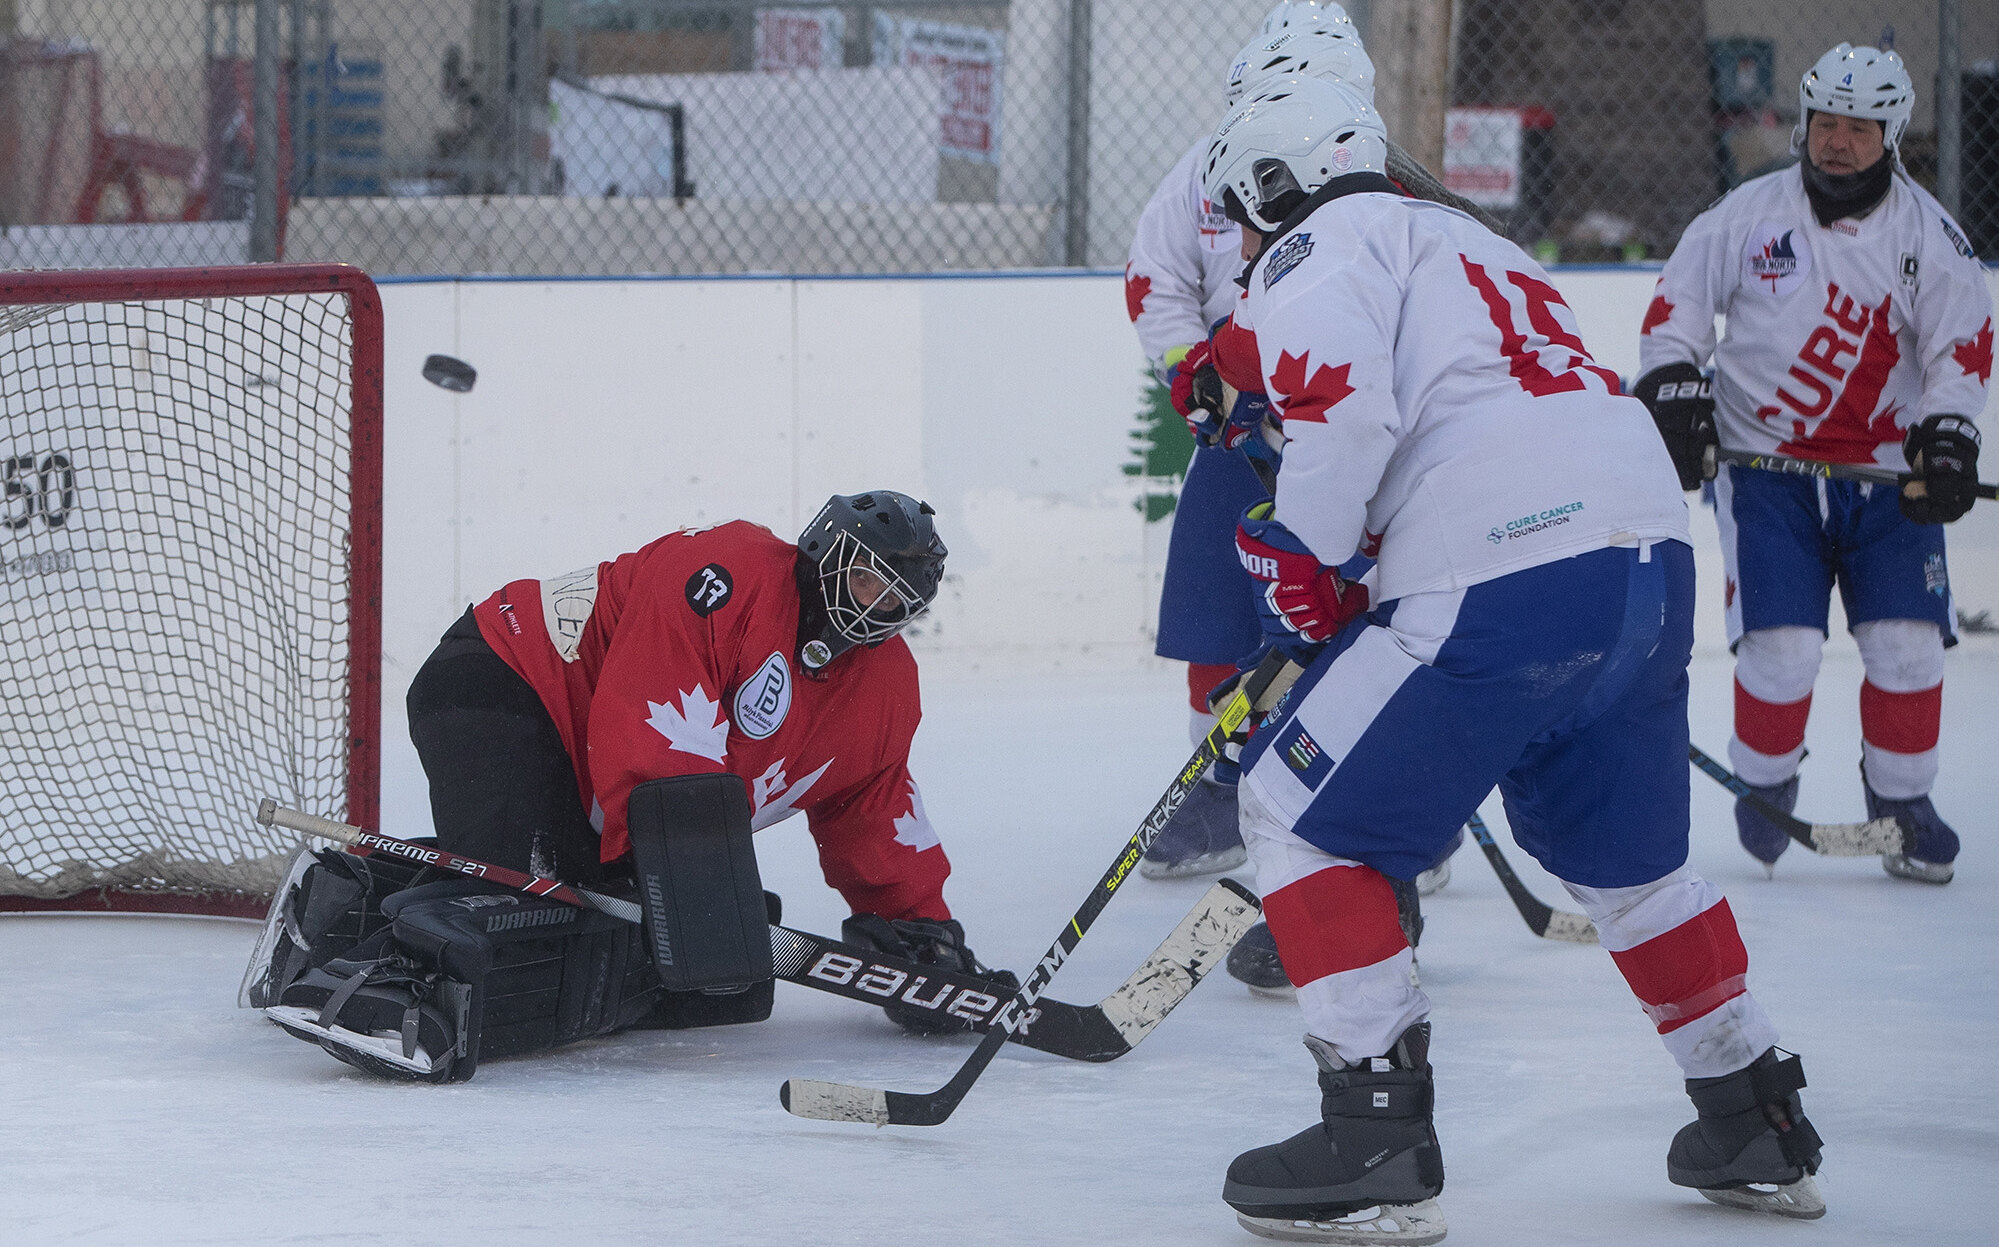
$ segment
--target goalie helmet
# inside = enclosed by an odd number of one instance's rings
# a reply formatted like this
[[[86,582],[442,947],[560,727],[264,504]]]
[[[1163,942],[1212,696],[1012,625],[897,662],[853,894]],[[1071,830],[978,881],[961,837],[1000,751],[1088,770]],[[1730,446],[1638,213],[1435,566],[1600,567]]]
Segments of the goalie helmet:
[[[859,494],[833,496],[798,537],[800,589],[805,608],[801,625],[800,660],[809,671],[817,671],[854,645],[879,646],[923,613],[933,601],[940,586],[947,549],[934,531],[934,511],[929,505],[894,491],[877,490]]]
[[[1266,40],[1286,31],[1323,30],[1341,28],[1359,38],[1354,24],[1343,6],[1335,0],[1280,0],[1267,14],[1260,29],[1259,37]]]
[[[1272,233],[1304,200],[1334,178],[1359,171],[1385,172],[1387,152],[1386,130],[1369,100],[1351,87],[1332,80],[1294,77],[1275,80],[1246,95],[1230,112],[1210,142],[1203,185],[1210,202],[1224,205],[1262,233]]]
[[[1841,43],[1824,54],[1800,80],[1800,116],[1793,134],[1793,151],[1804,152],[1805,132],[1811,112],[1827,112],[1882,122],[1885,147],[1890,154],[1898,154],[1899,141],[1912,116],[1915,94],[1912,81],[1898,53]]]
[[[1238,52],[1229,70],[1224,100],[1232,106],[1244,95],[1277,78],[1296,76],[1324,78],[1348,85],[1371,103],[1374,96],[1375,67],[1351,25],[1320,30],[1291,30],[1272,36],[1259,36]]]

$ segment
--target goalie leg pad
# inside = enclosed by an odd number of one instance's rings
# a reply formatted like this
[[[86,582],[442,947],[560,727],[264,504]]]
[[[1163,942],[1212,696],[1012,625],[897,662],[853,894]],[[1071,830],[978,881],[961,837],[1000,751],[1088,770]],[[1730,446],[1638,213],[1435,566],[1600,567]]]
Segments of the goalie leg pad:
[[[754,852],[747,790],[740,776],[725,773],[662,778],[637,785],[630,795],[627,818],[645,928],[659,982],[670,991],[739,992],[775,978],[764,896]]]
[[[640,929],[602,914],[468,880],[450,880],[407,890],[383,905],[392,925],[348,955],[303,976],[269,1014],[289,1032],[317,1043],[342,1060],[376,1075],[433,1082],[470,1079],[482,1059],[528,1053],[638,1025],[650,1015],[659,998]]]
[[[384,898],[417,882],[426,868],[384,855],[359,855],[330,848],[313,851],[302,847],[273,899],[239,993],[239,1006],[261,1009],[279,1001],[287,987],[309,970],[324,965],[347,952],[388,923],[380,908]]]

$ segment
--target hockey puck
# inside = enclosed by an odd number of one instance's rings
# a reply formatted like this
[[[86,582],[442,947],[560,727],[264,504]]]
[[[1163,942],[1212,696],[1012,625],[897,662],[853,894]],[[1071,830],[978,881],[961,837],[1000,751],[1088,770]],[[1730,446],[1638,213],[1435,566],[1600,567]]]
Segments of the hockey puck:
[[[443,389],[456,393],[468,393],[473,389],[477,374],[473,367],[461,360],[443,354],[432,354],[425,360],[421,370],[424,378]]]

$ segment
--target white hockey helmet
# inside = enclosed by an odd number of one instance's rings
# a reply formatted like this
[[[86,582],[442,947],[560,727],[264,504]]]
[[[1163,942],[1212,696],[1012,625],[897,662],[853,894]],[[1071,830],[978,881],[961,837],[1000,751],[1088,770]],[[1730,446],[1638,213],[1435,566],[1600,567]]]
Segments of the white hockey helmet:
[[[1804,75],[1800,84],[1800,115],[1793,137],[1793,149],[1802,153],[1811,111],[1840,114],[1882,122],[1885,146],[1891,154],[1898,153],[1899,141],[1912,115],[1915,96],[1912,80],[1897,52],[1841,43],[1824,54]]]
[[[1372,103],[1374,95],[1375,69],[1358,36],[1351,26],[1286,31],[1273,36],[1259,36],[1239,51],[1230,66],[1225,93],[1226,104],[1234,105],[1244,94],[1259,88],[1263,83],[1282,77],[1299,76],[1330,79],[1348,85]]]
[[[1204,177],[1205,194],[1211,203],[1224,204],[1231,193],[1252,225],[1262,232],[1274,232],[1300,199],[1291,192],[1309,196],[1334,178],[1360,171],[1386,172],[1387,140],[1382,120],[1367,98],[1347,85],[1330,79],[1291,77],[1266,82],[1234,105],[1209,144]]]
[[[1280,0],[1267,14],[1260,29],[1260,38],[1268,39],[1288,30],[1323,30],[1333,28],[1343,28],[1358,35],[1350,17],[1342,5],[1334,0]]]

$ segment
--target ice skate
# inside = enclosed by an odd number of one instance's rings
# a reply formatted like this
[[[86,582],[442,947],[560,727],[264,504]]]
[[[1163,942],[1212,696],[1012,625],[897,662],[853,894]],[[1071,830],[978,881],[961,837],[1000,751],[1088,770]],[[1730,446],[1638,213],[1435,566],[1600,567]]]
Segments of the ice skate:
[[[1443,1165],[1432,1122],[1432,1074],[1427,1059],[1430,1025],[1421,1022],[1405,1031],[1388,1054],[1347,1066],[1322,1039],[1307,1035],[1306,1043],[1319,1067],[1322,1120],[1285,1141],[1241,1154],[1229,1167],[1223,1194],[1245,1228],[1260,1236],[1291,1241],[1364,1245],[1437,1243],[1447,1230],[1435,1200],[1443,1185]]]
[[[1764,865],[1767,875],[1774,876],[1774,865],[1791,843],[1788,833],[1747,801],[1739,798],[1734,808],[1739,840],[1744,849]],[[1764,801],[1787,814],[1794,810],[1799,790],[1799,777],[1795,774],[1781,784],[1764,786],[1751,785],[1752,791]]]
[[[1913,836],[1907,853],[1883,854],[1882,863],[1885,871],[1895,877],[1939,885],[1950,883],[1954,873],[1954,861],[1959,849],[1959,837],[1938,815],[1927,795],[1901,800],[1880,797],[1869,786],[1865,792],[1869,818],[1893,817]]]
[[[1138,867],[1142,876],[1154,879],[1184,878],[1224,872],[1240,866],[1248,859],[1238,823],[1237,787],[1204,779],[1195,785],[1144,855]]]
[[[1417,876],[1416,886],[1419,896],[1430,896],[1447,886],[1451,878],[1451,859],[1463,845],[1464,833],[1461,828],[1443,853],[1430,867]]]
[[[1716,1204],[1797,1219],[1822,1218],[1827,1208],[1812,1176],[1820,1165],[1821,1140],[1802,1110],[1798,1091],[1806,1085],[1799,1057],[1770,1049],[1744,1070],[1717,1078],[1690,1080],[1685,1084],[1699,1117],[1676,1134],[1668,1154],[1668,1177],[1675,1184],[1692,1187]]]
[[[1295,996],[1295,988],[1288,978],[1267,923],[1260,921],[1245,933],[1230,952],[1226,960],[1228,974],[1248,986],[1252,993],[1263,996],[1288,999]]]

